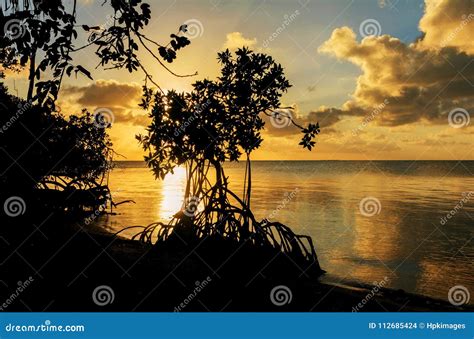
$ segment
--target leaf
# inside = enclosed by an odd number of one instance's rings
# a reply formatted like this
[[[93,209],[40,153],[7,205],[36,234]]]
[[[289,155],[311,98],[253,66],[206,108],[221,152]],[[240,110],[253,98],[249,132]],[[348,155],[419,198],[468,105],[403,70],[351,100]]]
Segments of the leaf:
[[[79,72],[83,73],[86,76],[91,80],[93,80],[93,78],[91,76],[90,72],[85,69],[85,68],[80,65],[76,66],[76,75],[78,71]]]
[[[70,65],[66,70],[66,73],[70,78],[71,74],[71,73],[74,68],[74,66]]]

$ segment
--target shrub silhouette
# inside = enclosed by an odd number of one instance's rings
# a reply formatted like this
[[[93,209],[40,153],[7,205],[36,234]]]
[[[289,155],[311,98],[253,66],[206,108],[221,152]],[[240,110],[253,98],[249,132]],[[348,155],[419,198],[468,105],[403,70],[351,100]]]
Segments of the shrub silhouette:
[[[191,43],[186,36],[187,26],[181,25],[177,33],[171,35],[168,44],[161,44],[147,37],[143,32],[151,18],[150,5],[139,0],[127,1],[118,0],[105,1],[112,9],[104,26],[76,25],[77,0],[70,2],[59,0],[5,0],[0,7],[0,79],[4,77],[3,69],[18,71],[28,67],[28,89],[26,101],[8,95],[5,87],[1,84],[0,92],[1,100],[0,122],[9,126],[0,137],[0,155],[2,175],[0,182],[2,193],[35,190],[35,194],[45,194],[41,200],[50,200],[51,207],[61,209],[75,207],[62,204],[65,195],[78,206],[85,205],[95,208],[103,202],[109,187],[101,181],[110,167],[111,144],[105,129],[94,126],[94,119],[98,118],[85,111],[80,115],[66,119],[57,111],[56,103],[64,77],[81,74],[92,80],[92,74],[81,65],[74,63],[74,53],[89,47],[94,48],[100,65],[107,69],[125,69],[131,72],[141,70],[145,75],[145,85],[148,80],[158,87],[138,57],[139,49],[144,50],[165,69],[176,76],[180,76],[168,68],[164,62],[172,63],[178,51]],[[77,44],[78,28],[89,34],[88,41],[81,45]],[[151,45],[158,46],[158,54],[151,49]],[[57,195],[59,190],[66,194]]]
[[[31,194],[39,188],[63,188],[74,189],[100,187],[103,177],[110,168],[111,143],[105,128],[99,127],[92,114],[86,111],[79,115],[73,115],[66,119],[61,113],[51,112],[49,108],[30,103],[8,94],[5,86],[0,83],[0,174],[0,185],[2,194]],[[60,203],[67,195],[57,198],[56,202]]]

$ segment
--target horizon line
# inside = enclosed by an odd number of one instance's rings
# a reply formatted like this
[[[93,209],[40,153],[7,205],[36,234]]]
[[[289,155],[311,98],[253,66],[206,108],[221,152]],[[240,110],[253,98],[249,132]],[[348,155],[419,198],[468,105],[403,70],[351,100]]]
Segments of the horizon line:
[[[307,162],[340,161],[342,162],[347,161],[357,162],[378,161],[400,161],[398,162],[405,161],[417,161],[448,162],[448,161],[452,162],[459,161],[457,162],[468,161],[474,161],[474,159],[367,159],[363,160],[359,159],[320,159],[322,160],[314,159],[309,160],[301,159],[290,160],[288,159],[269,159],[265,160],[250,160],[253,162],[273,162],[277,161],[282,162]],[[145,162],[145,160],[113,160],[113,162]],[[243,162],[246,160],[239,160],[237,161],[231,161],[234,162]],[[227,163],[230,161],[224,161]]]

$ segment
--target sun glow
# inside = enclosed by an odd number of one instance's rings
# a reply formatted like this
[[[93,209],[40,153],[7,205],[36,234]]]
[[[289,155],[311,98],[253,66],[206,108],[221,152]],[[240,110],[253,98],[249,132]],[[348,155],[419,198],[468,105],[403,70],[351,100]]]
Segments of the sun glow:
[[[167,174],[162,182],[162,187],[157,214],[158,219],[165,221],[170,219],[182,208],[186,182],[186,172],[185,168],[179,167],[174,170],[174,174]]]

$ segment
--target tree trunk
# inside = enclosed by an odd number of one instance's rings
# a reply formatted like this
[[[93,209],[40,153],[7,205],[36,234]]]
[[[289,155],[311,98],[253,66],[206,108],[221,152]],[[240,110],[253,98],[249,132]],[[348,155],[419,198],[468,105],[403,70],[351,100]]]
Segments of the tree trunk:
[[[218,197],[219,207],[221,210],[225,210],[226,206],[226,195],[224,187],[223,175],[222,166],[219,161],[213,161],[212,163],[215,168],[216,176],[216,184]],[[223,234],[225,230],[225,215],[220,214],[219,212],[217,220],[217,229],[220,234]]]
[[[35,51],[31,53],[30,59],[29,78],[28,96],[27,97],[28,102],[32,101],[34,88],[35,76],[35,69],[36,71],[35,63],[36,53]]]

